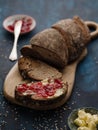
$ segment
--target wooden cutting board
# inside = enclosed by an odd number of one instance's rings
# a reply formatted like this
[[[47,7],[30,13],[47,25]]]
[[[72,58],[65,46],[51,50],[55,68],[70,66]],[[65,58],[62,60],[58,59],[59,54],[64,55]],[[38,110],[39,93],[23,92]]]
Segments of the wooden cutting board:
[[[84,50],[79,59],[78,59],[74,62],[71,64],[67,66],[62,70],[63,76],[63,78],[62,76],[64,82],[66,83],[67,81],[68,85],[68,91],[66,95],[62,101],[61,99],[61,102],[54,103],[52,106],[46,106],[43,108],[44,107],[36,108],[36,106],[32,107],[34,109],[38,109],[43,110],[52,109],[60,106],[64,104],[69,98],[72,92],[73,86],[74,86],[75,74],[78,63],[85,57],[87,53],[87,49],[84,49]],[[21,83],[29,82],[29,80],[24,80],[20,74],[18,68],[18,64],[17,62],[9,72],[5,79],[4,84],[3,90],[4,94],[4,95],[6,98],[8,100],[13,103],[20,105],[22,105],[22,106],[24,105],[19,102],[15,100],[15,86]]]

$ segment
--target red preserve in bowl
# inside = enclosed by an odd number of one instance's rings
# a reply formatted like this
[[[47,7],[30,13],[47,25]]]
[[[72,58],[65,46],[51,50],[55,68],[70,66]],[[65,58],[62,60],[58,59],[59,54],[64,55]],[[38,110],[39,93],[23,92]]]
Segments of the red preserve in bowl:
[[[3,23],[4,28],[8,31],[13,33],[14,31],[15,24],[18,20],[22,20],[22,23],[21,34],[24,34],[29,32],[35,28],[36,24],[35,20],[33,20],[35,19],[30,16],[26,15],[14,15],[12,16],[11,16],[5,19]]]

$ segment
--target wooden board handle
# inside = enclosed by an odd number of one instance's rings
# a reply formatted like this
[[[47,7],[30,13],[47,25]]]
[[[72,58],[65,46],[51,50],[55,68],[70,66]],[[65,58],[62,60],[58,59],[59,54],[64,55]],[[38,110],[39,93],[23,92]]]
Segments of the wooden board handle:
[[[91,39],[93,39],[97,37],[98,35],[98,23],[91,21],[85,21],[85,23],[88,27],[90,29],[91,28],[95,28],[93,29],[95,30],[90,33],[91,37]]]

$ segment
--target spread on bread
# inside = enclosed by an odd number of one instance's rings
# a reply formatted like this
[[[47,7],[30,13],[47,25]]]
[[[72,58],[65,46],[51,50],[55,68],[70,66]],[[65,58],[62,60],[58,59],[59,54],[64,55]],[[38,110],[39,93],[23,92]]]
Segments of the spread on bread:
[[[37,82],[33,82],[26,84],[27,83],[23,84],[19,84],[16,89],[17,92],[25,96],[28,95],[38,95],[36,96],[41,97],[50,98],[52,96],[56,96],[57,94],[60,95],[63,93],[62,89],[64,85],[60,79],[53,79],[55,80],[51,79],[45,79],[45,80]]]

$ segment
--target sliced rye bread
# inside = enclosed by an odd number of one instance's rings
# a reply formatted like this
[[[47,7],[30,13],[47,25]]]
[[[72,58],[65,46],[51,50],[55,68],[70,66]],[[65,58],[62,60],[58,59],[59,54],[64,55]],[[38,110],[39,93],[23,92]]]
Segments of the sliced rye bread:
[[[90,40],[91,39],[89,30],[87,26],[88,25],[85,25],[84,21],[78,17],[74,17],[73,19],[65,19],[57,22],[56,24],[52,25],[52,27],[48,29],[46,29],[41,32],[40,32],[31,38],[30,42],[31,46],[24,46],[21,50],[22,55],[26,55],[37,58],[38,59],[46,62],[49,64],[54,66],[58,68],[63,68],[65,65],[70,63],[77,59],[79,57],[86,45]],[[30,49],[30,53],[29,51]]]
[[[55,68],[51,66],[50,66],[47,64],[41,61],[33,59],[34,58],[26,57],[20,57],[18,61],[18,66],[20,73],[24,79],[29,79],[27,78],[38,80],[42,80],[46,78],[60,78],[62,77],[62,73],[60,72]]]
[[[68,88],[68,84],[66,83],[62,83],[64,82],[60,79],[46,79],[40,82],[35,82],[31,83],[33,82],[26,84],[20,84],[16,86],[15,91],[15,98],[17,101],[30,108],[35,108],[39,110],[50,109],[57,108],[55,107],[59,106],[59,103],[63,100],[67,93]]]

